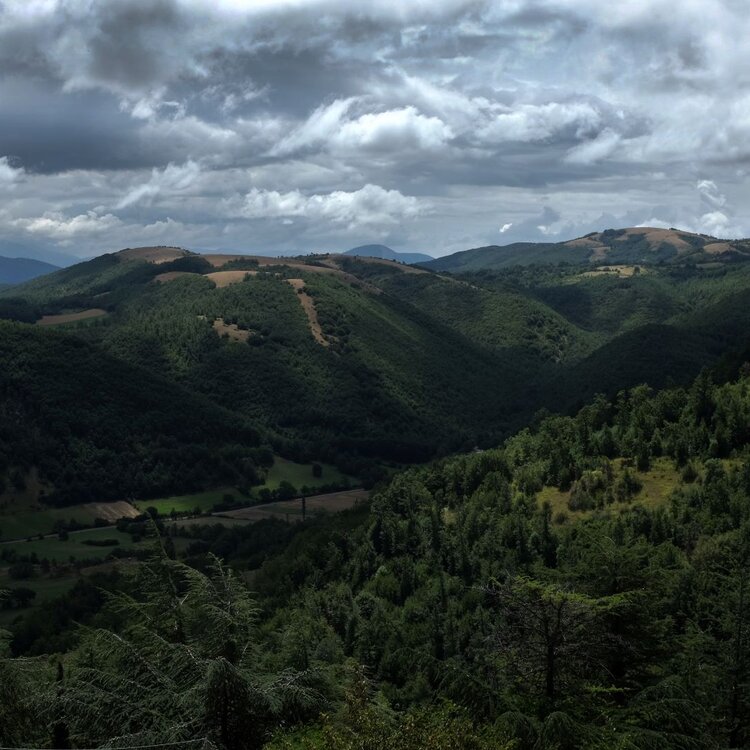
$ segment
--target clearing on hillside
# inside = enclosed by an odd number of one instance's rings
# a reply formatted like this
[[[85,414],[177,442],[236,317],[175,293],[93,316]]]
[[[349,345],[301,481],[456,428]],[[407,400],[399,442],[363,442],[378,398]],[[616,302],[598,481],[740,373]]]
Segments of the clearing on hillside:
[[[93,308],[78,312],[66,313],[51,315],[46,315],[36,321],[36,325],[43,326],[53,326],[67,324],[102,317],[108,315],[107,311],[99,308]]]
[[[623,513],[637,504],[652,509],[665,504],[673,491],[680,483],[680,477],[671,460],[663,457],[654,460],[649,471],[641,472],[629,466],[629,472],[639,481],[640,489],[627,501],[616,501],[601,508],[595,508],[588,510],[572,509],[568,506],[571,498],[571,490],[563,491],[556,487],[544,487],[537,495],[538,504],[549,502],[552,512],[552,517],[555,523],[562,523],[569,519],[574,520],[587,517],[599,512]],[[612,466],[615,478],[621,477],[625,470],[624,460],[620,458],[612,460]]]
[[[217,288],[223,288],[235,283],[241,283],[248,276],[257,275],[258,271],[238,270],[231,270],[229,271],[218,271],[205,274],[205,277],[211,280]]]
[[[121,260],[143,260],[150,263],[159,264],[166,263],[188,255],[187,251],[178,247],[168,246],[148,246],[150,247],[128,248],[118,252],[117,255]]]
[[[237,324],[226,324],[223,318],[218,318],[213,321],[212,326],[215,332],[221,337],[225,336],[231,340],[241,342],[246,342],[252,336],[254,332],[249,330],[239,328]]]

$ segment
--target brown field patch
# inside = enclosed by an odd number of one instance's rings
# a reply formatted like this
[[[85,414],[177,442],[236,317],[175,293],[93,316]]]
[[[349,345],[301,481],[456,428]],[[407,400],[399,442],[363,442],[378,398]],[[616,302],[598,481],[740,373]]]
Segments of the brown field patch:
[[[321,345],[328,348],[330,344],[323,334],[318,318],[313,299],[305,292],[305,283],[303,279],[294,278],[285,280],[295,291],[302,307],[308,319],[309,326],[314,339]]]
[[[280,518],[292,521],[302,521],[302,503],[300,497],[292,500],[282,501],[218,513],[215,516],[252,522],[268,518]],[[323,513],[335,513],[355,507],[357,504],[365,502],[369,497],[369,491],[362,489],[352,489],[342,491],[306,497],[306,512],[312,515]]]
[[[626,228],[623,237],[629,237],[633,235],[644,235],[646,239],[654,248],[663,243],[670,244],[679,251],[684,251],[693,249],[691,245],[682,237],[687,236],[695,236],[688,232],[676,231],[666,229],[646,227]]]
[[[174,280],[181,277],[186,276],[198,276],[201,275],[193,272],[181,271],[171,271],[156,275],[152,280],[159,283],[166,283]]]
[[[151,263],[158,264],[166,263],[181,257],[188,255],[187,251],[181,248],[165,246],[154,246],[150,247],[128,248],[116,253],[119,258],[125,260],[143,260]]]
[[[223,288],[235,283],[241,283],[248,275],[257,275],[257,271],[239,270],[232,270],[230,271],[218,271],[205,274],[205,277],[211,280],[217,288]]]
[[[733,248],[730,243],[726,242],[715,242],[707,244],[703,247],[704,251],[710,254],[722,254],[732,252]]]
[[[73,313],[66,313],[54,315],[44,315],[41,319],[36,321],[36,325],[43,326],[54,326],[102,317],[108,315],[107,311],[99,308],[94,308]]]
[[[218,318],[213,321],[212,326],[215,332],[221,337],[225,336],[234,341],[245,342],[252,336],[254,332],[246,329],[242,329],[236,324],[226,324],[223,318]]]

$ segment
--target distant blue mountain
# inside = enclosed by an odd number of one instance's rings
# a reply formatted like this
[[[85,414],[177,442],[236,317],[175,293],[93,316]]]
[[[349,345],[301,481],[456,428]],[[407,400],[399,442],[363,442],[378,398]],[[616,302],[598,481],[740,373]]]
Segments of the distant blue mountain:
[[[364,245],[353,248],[343,253],[343,255],[380,258],[411,264],[421,263],[433,260],[433,257],[423,253],[405,253],[395,251],[384,245],[374,244]]]
[[[29,258],[11,258],[0,256],[0,285],[12,285],[21,283],[42,275],[58,270],[59,267],[45,262]]]

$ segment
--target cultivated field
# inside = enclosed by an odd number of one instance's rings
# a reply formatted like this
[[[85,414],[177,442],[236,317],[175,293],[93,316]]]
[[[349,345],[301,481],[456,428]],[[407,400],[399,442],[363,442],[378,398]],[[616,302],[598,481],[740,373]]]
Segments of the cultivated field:
[[[230,270],[228,271],[218,271],[205,274],[205,277],[211,280],[217,288],[223,288],[236,283],[241,283],[249,275],[257,275],[257,271],[239,270]]]
[[[89,503],[60,508],[52,508],[36,504],[23,507],[12,505],[4,507],[0,519],[0,541],[23,539],[41,534],[52,533],[57,522],[74,522],[81,525],[93,526],[98,518],[113,524],[119,518],[124,517],[133,518],[140,512],[132,505],[124,501],[105,503]]]

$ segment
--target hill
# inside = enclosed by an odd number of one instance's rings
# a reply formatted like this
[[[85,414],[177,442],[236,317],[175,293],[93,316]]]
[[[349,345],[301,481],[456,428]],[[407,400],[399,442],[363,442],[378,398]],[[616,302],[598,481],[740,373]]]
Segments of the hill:
[[[608,395],[645,381],[658,388],[670,382],[686,383],[704,367],[747,345],[749,326],[750,264],[737,262],[644,264],[636,274],[634,266],[514,266],[505,270],[449,275],[380,258],[326,254],[292,258],[192,253],[176,247],[130,248],[66,268],[0,293],[0,317],[26,324],[22,329],[78,340],[110,360],[132,367],[135,380],[154,377],[241,419],[256,430],[274,453],[302,463],[318,460],[371,483],[384,474],[385,466],[419,462],[454,451],[494,445],[543,407],[554,412],[570,410],[600,391]],[[61,370],[59,388],[69,388],[79,353],[71,351],[71,370]],[[155,488],[140,490],[154,497]]]
[[[50,273],[58,269],[60,267],[45,262],[29,258],[13,258],[0,256],[0,285],[12,285],[21,283],[42,275]]]
[[[433,260],[432,256],[422,253],[407,253],[395,251],[385,245],[375,244],[364,245],[353,248],[343,253],[343,255],[352,256],[371,257],[378,258],[410,264],[423,263]]]
[[[516,243],[504,246],[488,246],[460,252],[424,263],[425,267],[438,271],[464,272],[499,269],[520,265],[556,263],[586,264],[600,266],[607,264],[645,264],[683,262],[705,263],[714,262],[729,262],[750,258],[750,240],[724,240],[674,229],[664,229],[644,227],[634,227],[595,232],[573,240],[555,243]]]
[[[257,481],[264,455],[261,437],[248,421],[151,371],[115,357],[76,335],[0,320],[0,415],[0,506],[5,507],[6,491],[30,489],[33,501],[56,505],[175,494],[232,482],[249,485]]]
[[[672,749],[745,747],[750,736],[750,698],[744,686],[750,651],[745,635],[750,609],[746,594],[750,545],[750,385],[748,363],[719,385],[705,372],[688,386],[655,393],[643,385],[609,400],[599,396],[572,416],[540,418],[499,445],[400,472],[376,489],[368,506],[290,526],[279,520],[221,527],[217,524],[170,525],[157,556],[140,547],[143,562],[112,569],[112,559],[59,600],[29,610],[30,585],[39,587],[45,565],[16,545],[12,579],[5,602],[22,615],[11,622],[15,658],[2,658],[9,728],[22,727],[29,745],[41,746],[49,732],[37,719],[54,692],[56,713],[81,746],[94,747],[102,737],[131,735],[197,744],[218,727],[238,741],[221,747],[327,750],[366,748],[478,750],[644,748]],[[59,654],[65,666],[64,691],[57,671],[45,654]],[[113,540],[137,552],[128,532]],[[156,668],[132,672],[146,660]],[[259,700],[237,702],[237,693]],[[92,712],[92,705],[120,709]],[[193,720],[184,722],[187,701]]]

